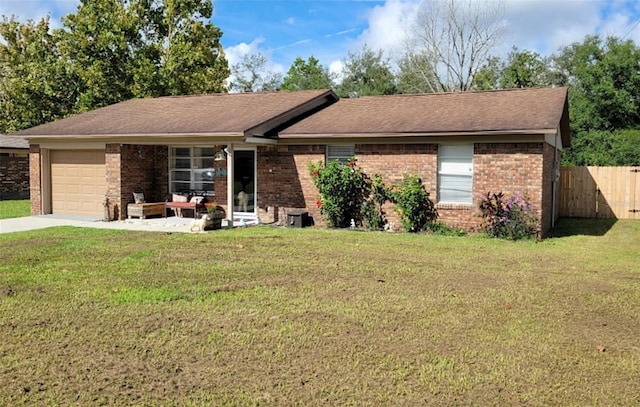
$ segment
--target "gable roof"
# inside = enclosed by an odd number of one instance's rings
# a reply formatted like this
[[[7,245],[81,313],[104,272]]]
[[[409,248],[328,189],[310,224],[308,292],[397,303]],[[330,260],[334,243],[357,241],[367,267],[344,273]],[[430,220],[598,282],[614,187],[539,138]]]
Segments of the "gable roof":
[[[491,91],[379,96],[344,99],[289,127],[278,134],[281,139],[298,139],[322,137],[337,138],[369,137],[373,135],[389,137],[400,136],[433,136],[491,134],[544,134],[555,133],[560,126],[562,143],[566,148],[570,143],[567,92],[567,88],[540,88]]]
[[[108,136],[128,137],[133,136],[169,136],[173,135],[244,136],[263,135],[267,132],[315,108],[337,100],[337,96],[331,90],[310,90],[312,91],[220,94],[133,99],[21,131],[15,134],[27,138],[92,138]]]
[[[2,135],[0,133],[0,148],[13,149],[29,149],[29,143],[26,139],[12,136]]]

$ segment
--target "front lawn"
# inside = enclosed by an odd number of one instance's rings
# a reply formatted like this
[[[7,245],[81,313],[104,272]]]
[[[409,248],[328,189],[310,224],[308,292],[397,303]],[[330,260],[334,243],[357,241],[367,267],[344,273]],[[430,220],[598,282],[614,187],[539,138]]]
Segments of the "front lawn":
[[[5,201],[0,201],[0,219],[4,219],[21,217],[25,217],[30,215],[30,200],[7,200]]]
[[[479,237],[451,237],[263,227],[218,231],[206,234],[146,233],[69,227],[0,235],[0,405],[302,405],[376,406],[385,405],[529,405],[533,406],[636,405],[640,402],[638,379],[640,372],[640,222],[619,221],[602,228],[598,221],[564,220],[561,225],[562,236],[537,243],[530,241],[509,242]]]

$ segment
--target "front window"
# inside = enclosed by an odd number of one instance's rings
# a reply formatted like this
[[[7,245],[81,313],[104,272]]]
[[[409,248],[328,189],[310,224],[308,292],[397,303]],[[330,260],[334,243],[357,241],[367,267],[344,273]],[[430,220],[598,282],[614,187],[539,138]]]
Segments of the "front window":
[[[473,173],[473,144],[465,144],[463,145],[440,145],[438,152],[438,199],[439,203],[454,203],[471,204],[473,201],[472,193]]]
[[[326,160],[327,163],[331,161],[336,160],[345,165],[349,163],[350,158],[355,155],[355,146],[351,145],[327,145]]]
[[[170,147],[170,193],[194,193],[200,195],[214,195],[214,163],[215,147]]]

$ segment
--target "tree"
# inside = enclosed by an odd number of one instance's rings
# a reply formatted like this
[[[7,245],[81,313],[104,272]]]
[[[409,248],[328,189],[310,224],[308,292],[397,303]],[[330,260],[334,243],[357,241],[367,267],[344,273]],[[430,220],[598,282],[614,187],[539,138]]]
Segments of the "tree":
[[[472,87],[473,90],[490,90],[499,89],[502,76],[505,64],[499,57],[490,57],[485,64],[481,67],[473,78]]]
[[[311,55],[306,62],[300,57],[297,57],[289,69],[283,80],[281,90],[300,90],[323,89],[329,89],[333,87],[332,78],[328,69],[320,65],[318,60]]]
[[[221,31],[209,22],[213,10],[211,0],[82,0],[76,11],[63,19],[63,28],[51,32],[47,18],[36,24],[30,21],[22,24],[13,19],[4,18],[0,25],[0,107],[3,114],[0,118],[0,131],[11,131],[33,126],[75,113],[85,111],[135,97],[141,97],[226,91],[225,82],[230,72],[220,42]]]
[[[633,165],[637,162],[638,148],[633,144],[639,142],[636,129],[640,127],[640,73],[637,68],[640,64],[640,49],[630,40],[624,41],[616,37],[608,37],[604,40],[597,36],[587,36],[582,43],[574,43],[562,49],[553,59],[558,76],[563,83],[569,85],[569,97],[572,137],[572,146],[563,156],[563,164],[568,165]]]
[[[134,94],[139,97],[146,96],[177,95],[199,93],[216,93],[226,91],[225,82],[230,73],[220,40],[222,34],[221,30],[210,22],[213,11],[211,0],[165,0],[160,2],[152,0],[140,0],[132,6],[136,11],[139,19],[145,23],[141,35],[142,45],[136,54],[134,74]]]
[[[21,23],[12,18],[3,17],[0,23],[0,35],[3,39],[0,44],[0,133],[12,132],[57,119],[69,114],[75,99],[74,78],[67,70],[65,65],[60,59],[56,41],[50,33],[48,16],[36,23],[32,21]]]
[[[570,149],[563,153],[563,165],[598,166],[636,166],[640,165],[640,130],[634,129],[622,129],[614,131],[600,130],[586,131],[575,134],[572,140],[572,145]]]
[[[431,92],[439,86],[436,82],[436,77],[429,69],[429,61],[427,61],[428,55],[420,53],[413,53],[409,54],[405,54],[398,62],[397,87],[398,93],[404,94],[427,93]]]
[[[550,58],[545,58],[536,52],[527,50],[519,50],[514,46],[507,57],[506,63],[497,57],[490,57],[486,63],[480,68],[474,77],[471,89],[480,90],[521,88],[543,87],[562,84],[562,80],[557,80],[558,76],[555,70],[555,66]]]
[[[500,2],[483,2],[471,0],[441,0],[439,1],[423,1],[419,7],[412,24],[408,24],[407,39],[403,58],[408,64],[408,68],[416,73],[415,76],[422,79],[422,90],[432,92],[471,90],[474,77],[488,59],[494,47],[501,38],[505,30],[502,20],[504,5]]]
[[[253,92],[274,91],[278,89],[282,81],[282,74],[269,70],[267,66],[269,61],[265,55],[258,53],[244,55],[238,63],[234,64],[231,70],[233,78],[230,85],[230,90],[238,92]]]
[[[501,73],[500,84],[500,88],[504,89],[517,88],[522,88],[543,87],[551,85],[551,79],[549,73],[549,65],[548,61],[540,56],[537,52],[526,50],[520,51],[514,46],[508,56],[508,60]]]
[[[562,49],[559,55],[554,57],[554,61],[565,76],[566,83],[570,84],[570,103],[572,110],[572,129],[577,133],[594,130],[609,130],[636,127],[640,125],[640,70],[640,49],[630,40],[623,41],[615,37],[608,37],[604,42],[597,36],[589,36],[581,43],[575,43]]]
[[[75,85],[79,93],[74,111],[85,111],[132,98],[134,53],[141,45],[139,32],[142,26],[130,8],[127,8],[124,2],[119,0],[82,0],[75,14],[70,14],[63,18],[63,29],[57,30],[55,34],[60,45],[61,56],[68,65],[69,69],[77,79]]]
[[[345,61],[342,75],[343,81],[337,88],[338,95],[342,97],[353,97],[375,95],[388,95],[396,93],[395,79],[388,59],[383,59],[383,54],[381,50],[376,52],[365,46],[361,53],[349,53],[348,57]]]
[[[174,95],[225,91],[224,83],[229,74],[227,63],[220,43],[221,31],[207,20],[211,17],[213,9],[211,0],[83,0],[75,13],[63,18],[63,29],[58,32],[62,54],[80,80],[80,94],[76,110],[87,110],[135,97]]]

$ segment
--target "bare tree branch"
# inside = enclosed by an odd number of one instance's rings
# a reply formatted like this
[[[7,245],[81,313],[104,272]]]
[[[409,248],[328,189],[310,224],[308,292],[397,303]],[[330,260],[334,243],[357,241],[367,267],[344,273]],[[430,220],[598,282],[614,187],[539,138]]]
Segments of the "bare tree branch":
[[[502,1],[484,0],[424,0],[419,7],[412,24],[408,25],[407,38],[403,60],[405,69],[413,69],[424,80],[423,91],[439,92],[446,91],[465,91],[471,89],[473,78],[489,58],[494,47],[505,33],[506,27],[504,20],[504,7]]]

